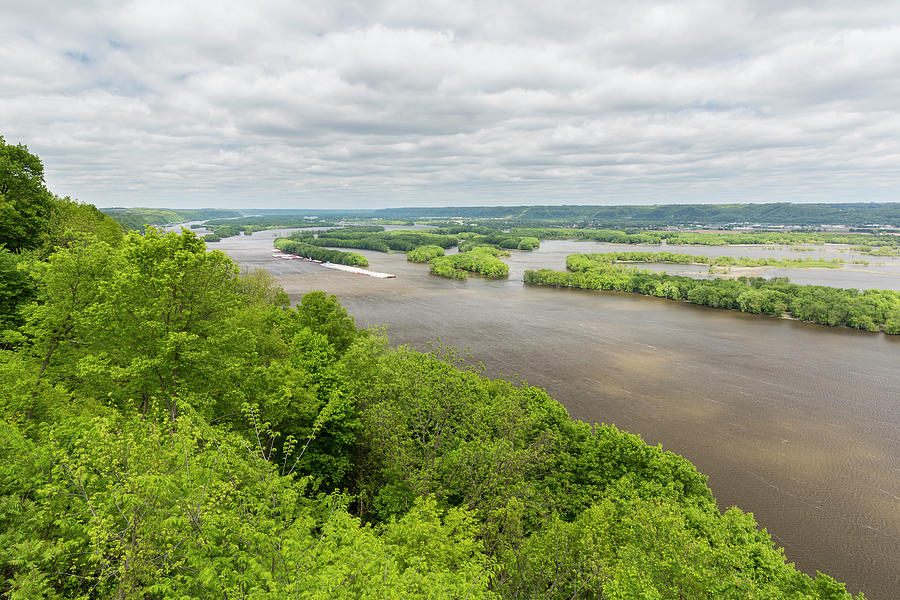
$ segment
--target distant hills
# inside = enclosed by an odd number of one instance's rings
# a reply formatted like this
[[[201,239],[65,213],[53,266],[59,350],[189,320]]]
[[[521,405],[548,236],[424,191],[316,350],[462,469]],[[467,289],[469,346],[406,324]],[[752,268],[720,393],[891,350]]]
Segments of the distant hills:
[[[246,215],[294,215],[315,216],[329,220],[355,218],[399,220],[420,219],[488,219],[517,224],[547,224],[604,227],[614,226],[625,227],[706,226],[731,226],[745,224],[768,226],[807,226],[844,225],[850,227],[900,227],[900,203],[849,203],[815,204],[770,203],[766,204],[696,204],[599,206],[595,205],[532,206],[405,207],[376,209],[247,209],[243,210],[205,209],[190,210],[134,208],[108,208],[102,210],[129,228],[139,228],[146,224],[159,225],[181,221],[235,217]]]

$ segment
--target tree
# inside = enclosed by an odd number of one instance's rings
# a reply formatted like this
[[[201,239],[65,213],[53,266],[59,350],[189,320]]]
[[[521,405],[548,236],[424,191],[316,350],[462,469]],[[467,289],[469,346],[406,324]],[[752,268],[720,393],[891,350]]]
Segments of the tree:
[[[334,295],[328,296],[325,292],[316,291],[305,294],[301,299],[301,303],[297,308],[300,324],[326,336],[328,340],[340,354],[344,352],[358,335],[354,320],[340,304]]]
[[[19,267],[20,257],[0,246],[0,347],[10,342],[14,336],[13,330],[21,323],[20,308],[34,297],[35,291],[33,284],[26,272]]]
[[[43,235],[54,209],[53,197],[45,187],[43,165],[38,157],[29,153],[25,145],[8,145],[0,135],[0,246],[4,246],[13,251],[38,247],[42,242]]]

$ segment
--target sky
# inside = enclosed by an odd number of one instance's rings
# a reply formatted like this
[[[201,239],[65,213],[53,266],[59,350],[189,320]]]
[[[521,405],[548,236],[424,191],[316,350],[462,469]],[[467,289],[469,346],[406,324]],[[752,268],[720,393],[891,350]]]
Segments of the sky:
[[[0,0],[0,133],[8,143],[24,143],[44,161],[48,187],[57,194],[102,206],[277,208],[361,208],[466,205],[900,201],[900,1],[692,1],[430,1],[118,0]]]

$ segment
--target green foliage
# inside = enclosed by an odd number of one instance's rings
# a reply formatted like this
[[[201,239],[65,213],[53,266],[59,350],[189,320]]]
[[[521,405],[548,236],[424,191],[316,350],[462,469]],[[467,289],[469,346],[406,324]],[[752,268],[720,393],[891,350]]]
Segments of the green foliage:
[[[11,598],[330,598],[686,598],[849,599],[842,585],[822,574],[814,579],[794,570],[751,516],[734,509],[720,513],[702,475],[686,460],[614,427],[578,422],[542,390],[519,383],[487,379],[446,348],[428,353],[392,348],[377,333],[361,332],[334,296],[312,291],[294,309],[271,278],[259,272],[240,273],[234,263],[188,231],[165,234],[150,227],[144,235],[131,232],[119,243],[73,233],[43,261],[0,252],[0,267],[33,288],[28,297],[5,296],[21,317],[7,322],[20,341],[15,351],[0,349],[0,568],[0,595]],[[494,248],[432,259],[498,262]],[[734,300],[750,308],[767,299],[744,293]],[[676,280],[657,287],[672,296],[685,294]]]
[[[119,247],[124,239],[124,231],[120,224],[92,205],[80,203],[67,197],[54,199],[55,207],[52,218],[49,224],[45,242],[46,253],[52,252],[56,247],[67,247],[73,244],[81,243],[81,239],[86,235],[91,236],[102,242],[114,247]]]
[[[303,232],[293,234],[291,239],[297,239],[309,244],[322,246],[367,249],[384,252],[392,250],[408,252],[420,246],[437,246],[443,249],[450,248],[457,244],[458,239],[451,235],[440,235],[418,231],[402,230],[396,230],[388,232],[372,232],[370,228],[354,227],[350,228],[330,230],[319,233],[317,237],[312,233]]]
[[[789,259],[736,257],[726,256],[712,258],[708,256],[680,254],[668,252],[607,252],[579,255],[569,255],[568,260],[579,260],[597,263],[613,264],[621,262],[636,262],[686,264],[694,264],[714,266],[741,267],[758,267],[769,266],[787,268],[840,268],[845,262],[839,258],[830,260],[805,258]],[[578,259],[573,257],[583,257]]]
[[[0,246],[12,251],[35,248],[43,244],[46,229],[55,209],[53,198],[45,186],[43,164],[37,156],[29,153],[25,145],[8,145],[0,135]]]
[[[279,228],[294,228],[327,227],[334,226],[332,222],[306,219],[301,215],[286,215],[243,216],[236,218],[215,218],[207,220],[203,225],[223,237],[237,236],[241,232],[248,234],[258,231]]]
[[[354,320],[338,302],[334,295],[328,296],[323,291],[308,292],[301,298],[301,302],[297,309],[299,324],[325,336],[338,353],[346,351],[358,335]]]
[[[615,290],[686,301],[691,303],[758,314],[781,316],[786,313],[800,320],[832,326],[842,326],[871,331],[896,332],[895,324],[900,318],[900,293],[893,291],[844,289],[821,286],[794,284],[783,278],[702,279],[670,275],[611,264],[608,255],[576,255],[567,256],[567,267],[573,272],[562,272],[549,270],[525,271],[524,281],[528,284],[600,290]]]
[[[432,259],[430,262],[430,273],[434,275],[449,278],[461,279],[465,280],[467,277],[467,272],[461,269],[457,269],[452,261],[445,261]]]
[[[127,230],[143,231],[146,226],[164,226],[194,220],[205,220],[219,217],[223,218],[238,217],[242,215],[241,211],[222,209],[176,209],[134,208],[106,208],[101,210],[119,223]]]
[[[20,313],[20,308],[35,297],[36,290],[25,269],[20,267],[23,258],[0,246],[0,347],[11,342],[15,337],[15,329],[23,323]]]
[[[534,250],[540,246],[540,242],[538,238],[534,237],[521,237],[518,242],[517,249],[527,251]]]
[[[461,207],[393,208],[374,211],[369,215],[383,218],[442,219],[467,219],[470,227],[484,224],[495,227],[500,223],[522,223],[574,225],[594,227],[653,227],[711,225],[730,227],[736,224],[755,224],[789,226],[808,226],[831,225],[870,226],[875,223],[900,227],[900,208],[896,202],[881,203],[844,203],[822,204],[772,203],[756,204],[679,204],[636,206],[632,205],[497,206]]]
[[[431,261],[431,273],[439,276],[463,278],[455,274],[464,271],[473,272],[489,278],[502,278],[508,275],[509,266],[495,256],[496,250],[490,247],[475,247],[469,251],[451,255],[435,257]]]
[[[362,255],[355,253],[344,252],[323,248],[310,244],[287,238],[277,238],[274,243],[275,247],[285,252],[315,260],[353,266],[365,267],[369,266],[368,259]]]
[[[445,254],[444,249],[439,246],[433,245],[425,245],[414,248],[407,253],[407,260],[413,262],[418,262],[420,263],[429,262],[434,258]]]

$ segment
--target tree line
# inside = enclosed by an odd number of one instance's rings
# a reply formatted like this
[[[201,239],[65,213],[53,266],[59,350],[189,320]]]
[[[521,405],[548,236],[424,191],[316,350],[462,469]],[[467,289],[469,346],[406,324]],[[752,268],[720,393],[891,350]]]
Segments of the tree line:
[[[352,266],[365,267],[369,266],[369,262],[366,257],[358,253],[346,252],[324,248],[292,239],[288,238],[276,238],[274,242],[275,247],[284,252],[319,261]]]
[[[415,248],[407,253],[407,260],[411,262],[425,263],[430,262],[433,258],[445,255],[445,249],[436,245],[423,245]]]
[[[452,235],[442,235],[411,230],[380,231],[382,232],[362,230],[358,228],[347,228],[330,230],[315,234],[311,232],[299,232],[294,235],[295,239],[300,239],[306,243],[321,246],[364,249],[386,252],[393,250],[407,252],[417,247],[427,245],[434,245],[446,249],[451,248],[459,243],[457,237]]]
[[[720,246],[729,245],[762,245],[835,244],[882,246],[886,248],[895,248],[900,246],[900,236],[884,234],[801,232],[768,232],[734,233],[683,232],[671,231],[598,229],[562,227],[528,227],[511,229],[510,233],[525,236],[532,236],[542,240],[555,239],[567,239],[619,244],[682,245]]]
[[[592,227],[665,227],[673,225],[704,225],[731,226],[735,224],[748,223],[776,226],[819,226],[824,225],[869,226],[876,224],[900,227],[900,206],[896,202],[876,203],[794,204],[790,203],[742,204],[689,204],[640,206],[630,205],[597,206],[599,205],[442,207],[417,208],[403,207],[370,211],[367,216],[384,218],[441,219],[462,218],[470,221],[490,223],[509,223],[562,224]]]
[[[224,209],[167,209],[145,208],[106,208],[101,210],[128,230],[142,230],[147,226],[165,226],[188,221],[214,219],[220,218],[224,219],[242,216],[244,211]]]
[[[476,273],[488,278],[502,278],[508,275],[509,266],[497,257],[498,251],[491,246],[471,248],[471,250],[457,254],[435,257],[430,260],[430,269],[432,274],[443,277],[465,279],[467,272]]]
[[[524,282],[528,284],[598,290],[613,290],[648,295],[713,307],[772,316],[788,316],[804,321],[832,326],[841,326],[870,331],[883,331],[889,334],[900,334],[900,293],[886,290],[864,290],[835,288],[823,286],[794,284],[784,278],[695,279],[690,277],[669,275],[590,259],[584,255],[567,256],[567,271],[557,271],[546,269],[525,271]]]
[[[604,263],[613,264],[622,262],[645,263],[692,264],[709,266],[748,267],[815,268],[839,268],[846,263],[841,259],[823,259],[801,258],[791,259],[736,257],[729,256],[713,257],[665,252],[606,252],[570,255],[574,261],[581,260],[596,263]]]

